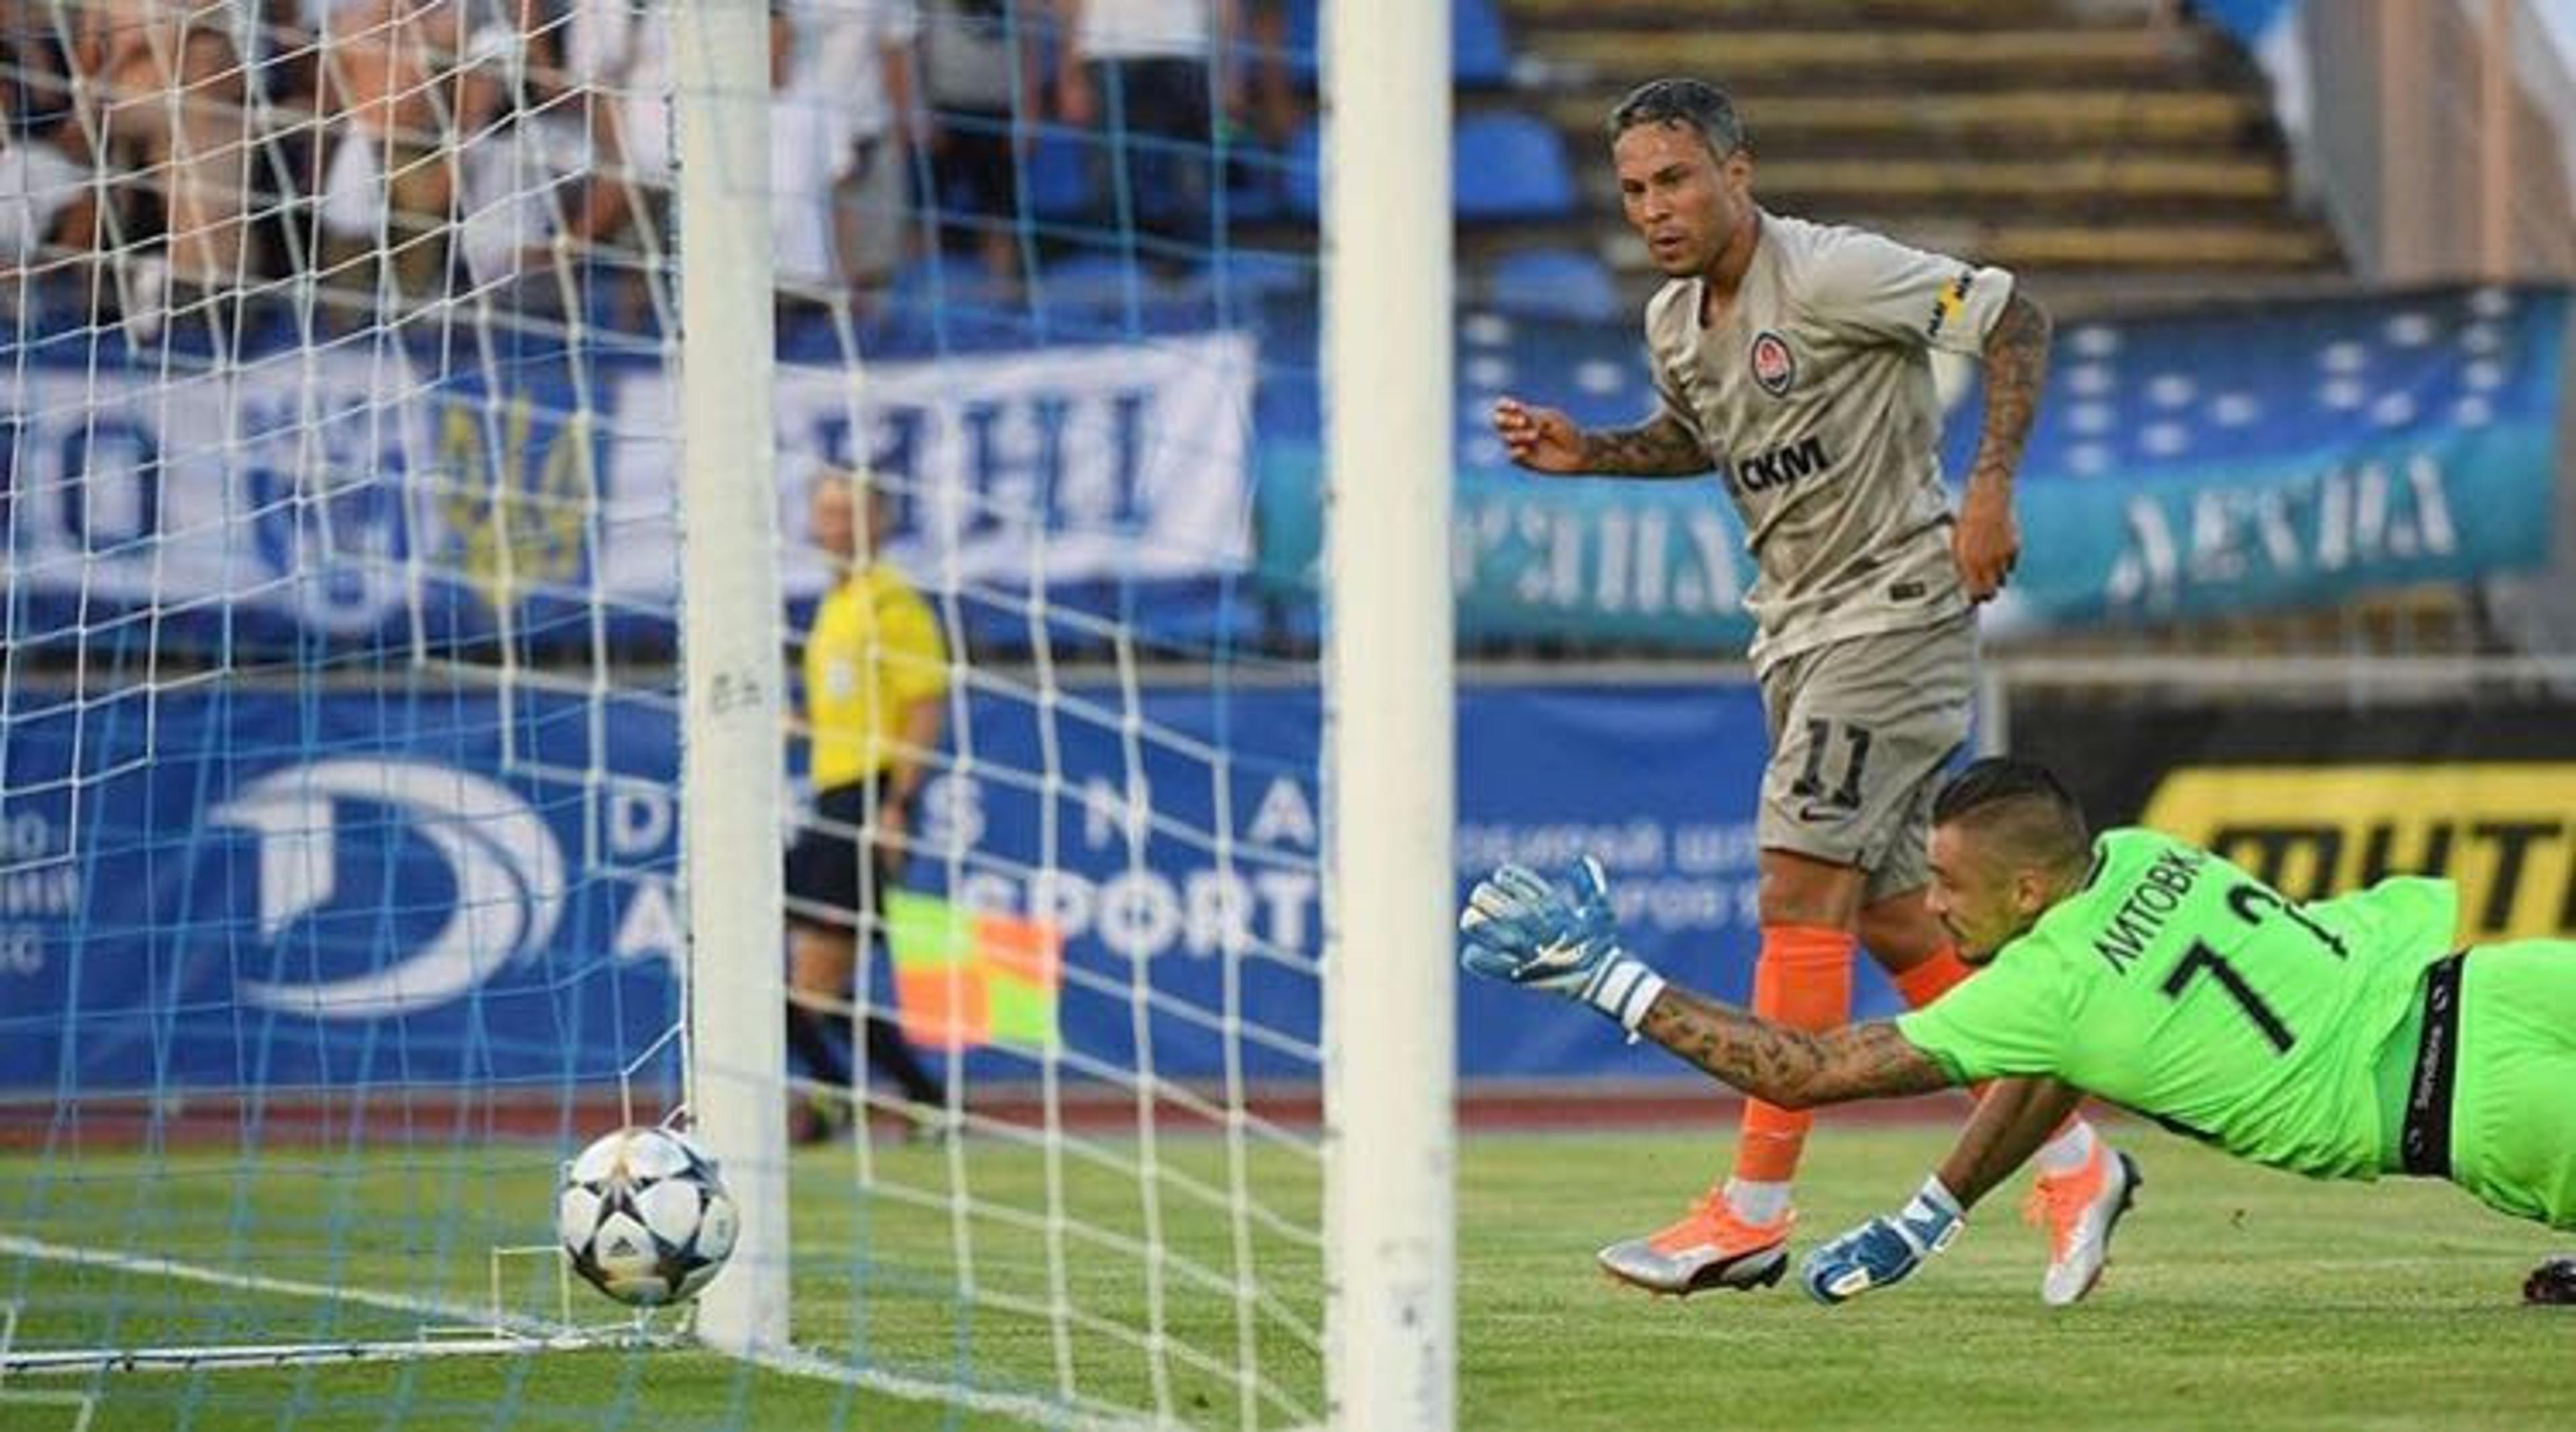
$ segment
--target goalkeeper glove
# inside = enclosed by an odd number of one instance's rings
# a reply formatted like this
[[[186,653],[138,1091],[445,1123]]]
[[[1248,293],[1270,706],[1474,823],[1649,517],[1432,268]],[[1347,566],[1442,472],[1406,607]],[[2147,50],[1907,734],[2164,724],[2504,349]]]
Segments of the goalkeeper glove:
[[[1945,1250],[1963,1226],[1963,1210],[1937,1175],[1929,1177],[1914,1198],[1893,1217],[1880,1216],[1812,1250],[1801,1265],[1801,1281],[1813,1299],[1830,1305],[1906,1279],[1931,1255]]]
[[[1569,871],[1570,893],[1558,889],[1535,872],[1506,863],[1475,887],[1459,921],[1465,943],[1460,962],[1473,973],[1529,987],[1553,990],[1590,1005],[1617,1021],[1632,1035],[1666,981],[1619,946],[1615,920],[1598,860],[1586,856]]]

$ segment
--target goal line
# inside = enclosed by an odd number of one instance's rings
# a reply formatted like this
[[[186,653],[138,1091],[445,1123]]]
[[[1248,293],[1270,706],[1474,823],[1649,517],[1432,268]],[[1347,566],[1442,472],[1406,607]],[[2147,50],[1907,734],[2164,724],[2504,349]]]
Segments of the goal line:
[[[163,1257],[59,1243],[15,1234],[0,1234],[0,1254],[38,1261],[161,1278],[266,1295],[353,1304],[422,1318],[424,1333],[410,1339],[374,1339],[30,1350],[14,1346],[15,1314],[6,1324],[12,1336],[0,1336],[0,1379],[14,1373],[77,1373],[98,1370],[189,1370],[468,1355],[498,1355],[607,1346],[632,1347],[654,1344],[661,1337],[635,1328],[585,1328],[503,1312],[496,1304],[483,1308],[420,1296],[226,1270]]]

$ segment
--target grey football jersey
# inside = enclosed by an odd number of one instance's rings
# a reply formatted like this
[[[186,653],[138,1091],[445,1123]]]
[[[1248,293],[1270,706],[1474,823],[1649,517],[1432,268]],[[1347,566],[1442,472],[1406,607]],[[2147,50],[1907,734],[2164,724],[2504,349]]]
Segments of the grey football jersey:
[[[1764,212],[1755,253],[1732,305],[1711,326],[1701,326],[1702,279],[1669,281],[1646,307],[1646,346],[1664,409],[1685,424],[1717,465],[1747,532],[1758,575],[1745,600],[1758,629],[1749,654],[1758,668],[1792,653],[1863,635],[1935,624],[1967,607],[1949,544],[1951,517],[1939,467],[1940,413],[1929,356],[1933,348],[1974,355],[2012,292],[2012,274],[1909,248],[1869,231],[1816,224]]]

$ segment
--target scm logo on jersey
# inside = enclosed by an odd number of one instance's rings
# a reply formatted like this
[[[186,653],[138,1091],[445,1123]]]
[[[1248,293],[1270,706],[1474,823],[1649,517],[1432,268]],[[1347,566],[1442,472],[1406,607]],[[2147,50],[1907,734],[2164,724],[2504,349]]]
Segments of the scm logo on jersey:
[[[1796,375],[1795,357],[1787,342],[1777,333],[1765,330],[1752,339],[1749,354],[1750,370],[1757,384],[1774,397],[1784,397],[1794,384]]]
[[[2183,767],[2168,774],[2148,802],[2140,823],[2204,846],[2299,900],[2344,893],[2397,873],[2446,876],[2459,883],[2463,941],[2576,935],[2576,762],[2496,762],[2425,766],[2367,765]]]
[[[436,1007],[479,986],[503,966],[541,951],[561,918],[565,897],[564,857],[555,836],[522,798],[496,781],[443,765],[394,759],[337,758],[277,770],[249,784],[207,815],[208,824],[244,829],[257,838],[258,933],[273,942],[293,923],[332,905],[339,880],[341,822],[351,810],[368,809],[374,822],[397,821],[437,853],[454,885],[445,921],[411,952],[369,972],[300,981],[244,979],[238,992],[249,1003],[319,1018],[355,1021],[397,1016]]]

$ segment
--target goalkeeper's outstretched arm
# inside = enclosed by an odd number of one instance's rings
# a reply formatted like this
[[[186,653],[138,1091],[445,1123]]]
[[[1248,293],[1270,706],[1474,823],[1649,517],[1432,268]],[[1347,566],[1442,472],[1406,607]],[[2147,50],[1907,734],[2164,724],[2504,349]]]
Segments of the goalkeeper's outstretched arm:
[[[1866,1098],[1920,1094],[1955,1085],[1957,1080],[1886,1021],[1874,1021],[1814,1033],[1777,1024],[1669,982],[1636,1024],[1636,1032],[1742,1092],[1790,1110]]]
[[[1785,1028],[1669,983],[1638,1023],[1637,1032],[1738,1089],[1786,1108],[1927,1092],[1956,1083],[1942,1067],[1911,1043],[1889,1022],[1864,1023],[1816,1033]],[[1962,1210],[1972,1207],[2028,1161],[2084,1099],[2083,1091],[2052,1077],[1994,1079],[1937,1173]]]
[[[1475,974],[1560,994],[1591,1007],[1744,1093],[1792,1110],[1855,1099],[1920,1094],[1960,1082],[1889,1023],[1873,1022],[1813,1033],[1770,1022],[1702,994],[1671,984],[1621,947],[1604,877],[1597,862],[1587,857],[1572,868],[1563,889],[1523,866],[1505,864],[1476,886],[1460,919],[1463,966]]]

